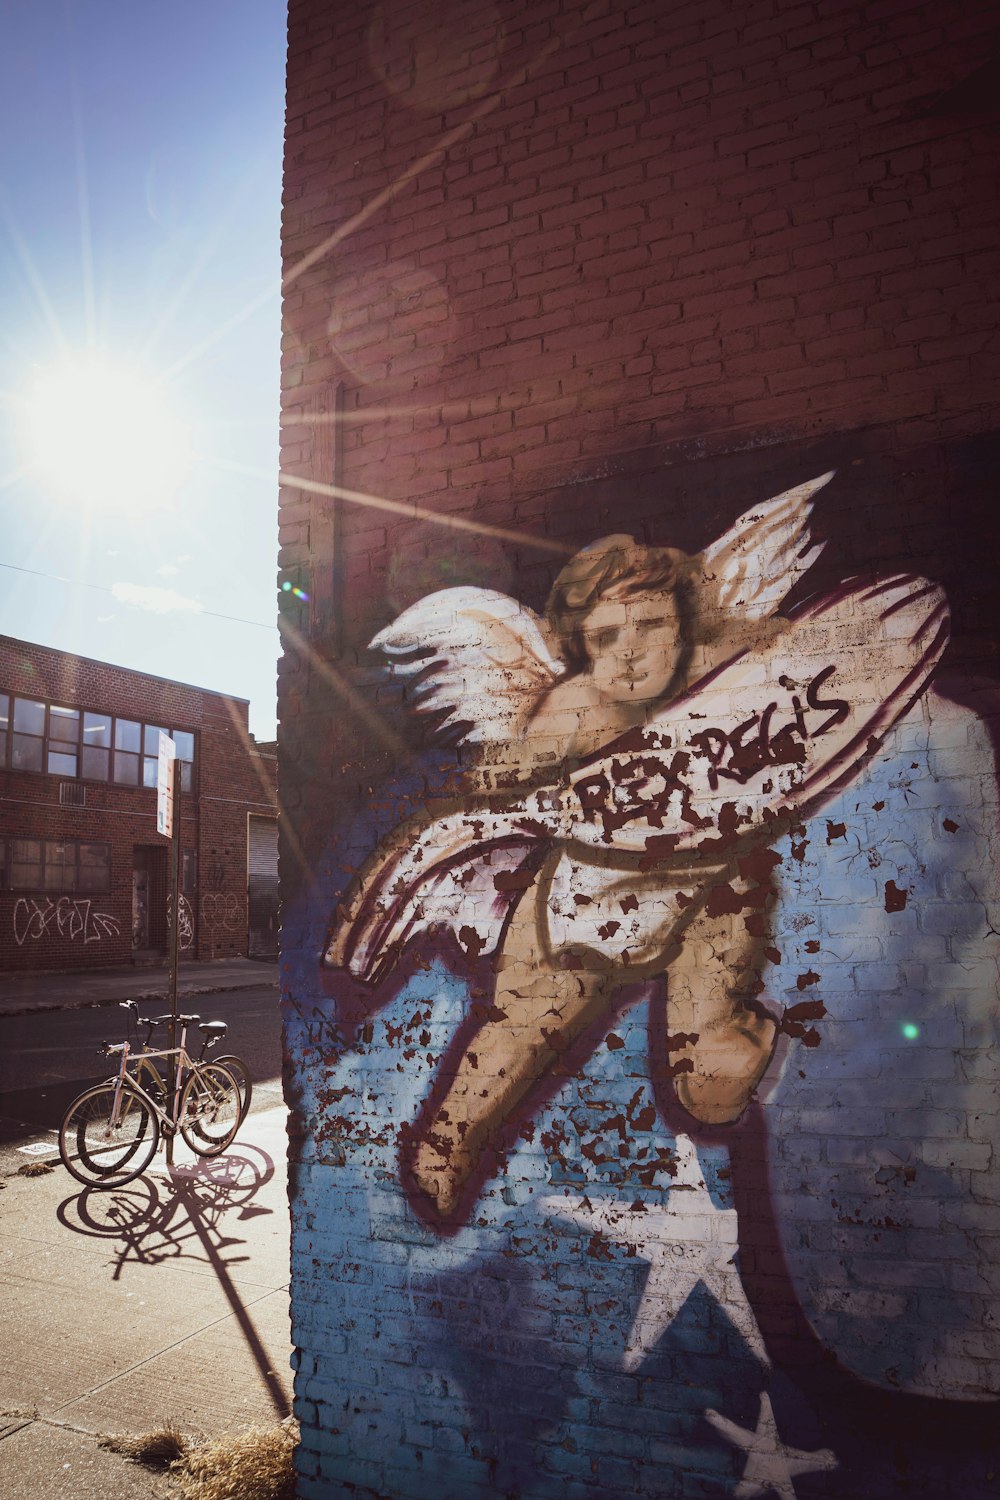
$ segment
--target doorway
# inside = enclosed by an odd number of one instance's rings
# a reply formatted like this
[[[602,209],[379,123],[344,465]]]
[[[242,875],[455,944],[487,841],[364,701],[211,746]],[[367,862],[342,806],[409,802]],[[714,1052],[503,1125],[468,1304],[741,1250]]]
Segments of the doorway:
[[[132,893],[132,946],[133,960],[150,959],[163,956],[167,950],[168,934],[167,911],[167,850],[164,846],[133,846]]]

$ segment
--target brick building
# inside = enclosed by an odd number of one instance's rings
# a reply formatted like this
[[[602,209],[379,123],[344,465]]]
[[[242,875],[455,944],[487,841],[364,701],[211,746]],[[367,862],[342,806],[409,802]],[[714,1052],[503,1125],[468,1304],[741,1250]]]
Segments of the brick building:
[[[156,830],[156,773],[159,730],[166,730],[175,741],[181,785],[180,953],[183,958],[214,959],[276,950],[276,761],[273,747],[258,746],[249,733],[246,701],[3,636],[0,641],[0,961],[7,970],[58,969],[148,961],[167,954],[169,927],[169,844]]]
[[[281,544],[286,632],[280,683],[284,1007],[294,1129],[292,1300],[303,1500],[366,1493],[404,1500],[749,1495],[987,1500],[999,1467],[1000,1343],[997,990],[998,454],[1000,219],[996,8],[979,0],[597,0],[387,0],[354,8],[290,0],[286,139]]]

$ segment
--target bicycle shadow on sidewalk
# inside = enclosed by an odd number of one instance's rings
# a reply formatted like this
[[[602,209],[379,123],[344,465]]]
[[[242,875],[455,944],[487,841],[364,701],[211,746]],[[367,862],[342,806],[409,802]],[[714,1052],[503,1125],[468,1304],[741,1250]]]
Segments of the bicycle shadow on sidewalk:
[[[258,1146],[239,1144],[230,1148],[224,1155],[144,1176],[113,1190],[88,1187],[63,1201],[57,1208],[58,1221],[71,1232],[115,1243],[113,1280],[117,1281],[128,1263],[154,1266],[165,1262],[189,1259],[212,1267],[250,1351],[276,1414],[282,1419],[291,1413],[290,1404],[229,1270],[250,1261],[250,1253],[238,1253],[248,1240],[233,1232],[239,1224],[275,1211],[254,1199],[275,1174],[274,1160]]]

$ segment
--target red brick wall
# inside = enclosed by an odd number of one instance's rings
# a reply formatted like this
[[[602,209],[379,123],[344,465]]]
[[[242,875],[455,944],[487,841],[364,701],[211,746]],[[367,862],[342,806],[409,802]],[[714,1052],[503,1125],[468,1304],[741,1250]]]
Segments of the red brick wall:
[[[389,0],[356,9],[290,0],[286,142],[280,559],[286,627],[280,681],[284,997],[294,1159],[292,1296],[303,1496],[651,1495],[791,1490],[790,1449],[812,1495],[986,1499],[1000,1457],[992,1416],[1000,1384],[988,1240],[997,1234],[996,977],[988,925],[996,847],[998,331],[995,6],[955,0],[653,1]],[[671,973],[555,1067],[556,1078],[498,1132],[465,1200],[441,1213],[413,1174],[415,1146],[445,1140],[450,1081],[488,1025],[502,963],[423,931],[379,984],[320,964],[356,880],[397,825],[426,830],[444,793],[465,794],[470,755],[419,733],[406,691],[364,648],[405,607],[453,584],[494,588],[539,611],[565,558],[610,532],[696,554],[757,502],[832,468],[813,525],[827,547],[802,592],[828,595],[860,572],[923,574],[945,588],[953,627],[946,671],[888,753],[780,855],[784,927],[763,982],[788,1041],[787,1066],[733,1128],[698,1130],[666,1082],[685,1036],[654,1040],[670,1017]],[[640,1216],[648,1209],[668,1239],[682,1188],[705,1217],[667,1253]],[[657,1332],[639,1360],[629,1340],[658,1297]],[[715,1276],[712,1295],[684,1279],[694,1260]],[[484,1045],[479,1088],[488,1096],[493,1065]]]
[[[198,891],[186,899],[192,931],[184,949],[185,957],[227,957],[247,952],[246,823],[248,811],[271,811],[275,805],[274,761],[256,755],[248,735],[246,702],[9,638],[0,638],[0,690],[190,730],[196,734],[195,787],[181,798],[181,845],[197,855]],[[131,958],[133,846],[168,847],[155,828],[156,791],[87,780],[85,807],[65,808],[59,806],[60,777],[19,771],[0,773],[0,835],[93,841],[111,844],[112,873],[110,894],[70,900],[58,909],[57,897],[25,897],[16,892],[0,892],[0,964],[9,969],[68,968],[126,962]]]
[[[959,85],[981,63],[996,21],[991,5],[699,3],[685,5],[463,4],[434,11],[419,3],[385,7],[389,40],[364,6],[346,18],[307,1],[291,4],[285,203],[284,472],[329,483],[328,441],[310,419],[338,381],[347,387],[342,461],[349,489],[496,522],[533,515],[534,497],[560,482],[656,444],[739,445],[891,422],[936,435],[989,427],[996,399],[997,191],[992,135]],[[351,571],[345,614],[361,633],[384,579],[393,514],[346,503],[340,525]],[[282,561],[303,563],[310,502],[286,493]],[[411,84],[405,49],[414,35],[426,45]]]

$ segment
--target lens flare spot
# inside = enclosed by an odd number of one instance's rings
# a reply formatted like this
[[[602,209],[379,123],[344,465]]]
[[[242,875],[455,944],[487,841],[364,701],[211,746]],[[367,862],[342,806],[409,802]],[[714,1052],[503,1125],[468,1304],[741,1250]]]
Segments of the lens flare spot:
[[[920,1034],[920,1029],[918,1025],[910,1022],[905,1022],[901,1028],[903,1037],[908,1040],[917,1040]]]

